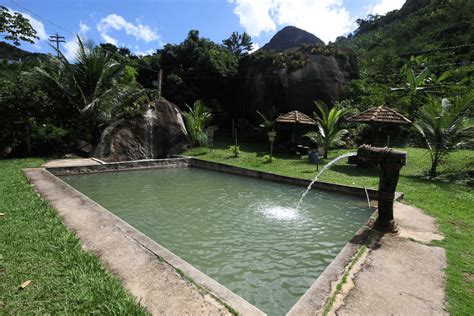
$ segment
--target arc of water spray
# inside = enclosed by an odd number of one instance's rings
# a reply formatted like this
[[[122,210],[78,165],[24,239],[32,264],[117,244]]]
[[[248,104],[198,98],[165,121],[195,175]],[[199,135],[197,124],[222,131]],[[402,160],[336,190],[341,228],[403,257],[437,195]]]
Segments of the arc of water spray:
[[[368,204],[368,208],[371,208],[371,205],[370,200],[366,186],[364,186],[364,188]]]
[[[347,153],[339,156],[332,160],[321,169],[316,175],[313,181],[310,183],[298,202],[295,210],[299,210],[300,207],[303,200],[308,193],[312,187],[312,186],[319,178],[324,172],[324,171],[328,169],[335,164],[341,159],[357,155],[357,153],[353,152],[351,153]]]

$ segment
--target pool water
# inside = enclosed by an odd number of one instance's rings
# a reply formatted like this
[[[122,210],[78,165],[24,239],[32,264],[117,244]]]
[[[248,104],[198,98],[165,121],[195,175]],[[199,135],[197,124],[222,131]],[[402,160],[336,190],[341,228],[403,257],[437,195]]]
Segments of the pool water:
[[[294,209],[305,188],[253,178],[194,168],[176,168],[67,176],[62,179],[133,226],[137,229],[270,315],[283,315],[294,305],[353,235],[370,218],[371,212],[364,204],[364,200],[340,194],[311,190],[298,211]]]

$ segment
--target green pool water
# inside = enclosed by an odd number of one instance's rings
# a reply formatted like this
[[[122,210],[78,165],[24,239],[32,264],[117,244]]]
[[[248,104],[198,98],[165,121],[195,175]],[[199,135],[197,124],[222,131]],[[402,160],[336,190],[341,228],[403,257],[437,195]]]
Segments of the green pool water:
[[[349,196],[313,190],[306,196],[299,210],[294,209],[305,188],[247,177],[194,168],[177,168],[70,176],[62,177],[65,181],[180,257],[270,315],[283,315],[294,305],[353,235],[368,219],[371,213],[362,200]]]

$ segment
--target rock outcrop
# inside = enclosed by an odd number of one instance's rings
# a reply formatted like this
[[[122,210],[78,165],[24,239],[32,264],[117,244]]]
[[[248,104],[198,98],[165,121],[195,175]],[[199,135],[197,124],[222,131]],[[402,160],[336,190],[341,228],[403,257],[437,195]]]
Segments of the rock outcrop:
[[[123,118],[116,121],[104,130],[101,136],[100,142],[93,152],[92,156],[106,161],[122,161],[157,158],[165,158],[171,155],[180,153],[190,146],[189,139],[181,113],[177,106],[163,98],[144,106],[142,112],[137,116],[133,118]]]
[[[354,53],[349,49],[339,47],[333,44],[322,46],[318,44],[308,44],[298,47],[292,47],[291,43],[299,43],[299,41],[289,41],[287,46],[280,42],[279,47],[289,47],[284,51],[276,54],[274,50],[261,50],[245,58],[241,63],[239,89],[239,112],[242,116],[252,119],[257,119],[256,109],[267,114],[273,106],[280,113],[297,110],[309,115],[315,110],[314,101],[319,100],[331,104],[340,99],[345,85],[348,81],[359,77],[357,59]],[[277,33],[273,38],[283,38]],[[296,34],[301,33],[291,31]]]
[[[268,43],[263,46],[260,50],[272,50],[276,52],[282,52],[285,50],[292,48],[299,47],[305,44],[324,46],[325,44],[323,41],[314,35],[308,32],[293,26],[287,26],[275,34]]]

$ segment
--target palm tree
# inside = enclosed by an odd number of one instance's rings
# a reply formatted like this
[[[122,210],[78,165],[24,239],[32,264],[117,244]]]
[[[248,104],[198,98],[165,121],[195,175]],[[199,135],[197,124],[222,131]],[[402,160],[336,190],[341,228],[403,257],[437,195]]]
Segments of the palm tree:
[[[213,117],[211,112],[205,105],[202,101],[198,100],[194,102],[194,103],[192,108],[186,104],[190,112],[184,112],[183,114],[190,137],[194,144],[200,146],[206,146],[208,142],[208,138],[205,130],[208,126],[211,121]]]
[[[456,104],[451,103],[448,99],[444,98],[440,101],[438,98],[430,96],[427,103],[422,107],[414,124],[414,126],[424,139],[428,147],[430,153],[431,161],[430,177],[437,177],[437,168],[443,157],[452,150],[462,145],[473,142],[474,134],[474,126],[471,114],[474,98],[472,93]]]
[[[328,153],[330,146],[337,146],[343,144],[342,137],[348,133],[347,129],[342,129],[340,125],[342,120],[347,112],[347,110],[343,108],[339,105],[335,105],[330,111],[327,106],[327,105],[321,102],[315,101],[315,104],[321,115],[313,114],[317,121],[318,130],[323,141],[324,154],[324,158],[327,158]]]
[[[120,85],[117,81],[120,74],[125,66],[114,59],[112,54],[90,44],[86,44],[78,35],[77,39],[78,47],[75,56],[74,62],[70,63],[68,59],[58,50],[58,57],[51,57],[51,63],[47,64],[42,67],[36,67],[34,71],[43,78],[50,91],[54,91],[55,95],[59,92],[74,109],[80,112],[84,119],[84,123],[92,129],[93,142],[98,140],[99,132],[98,128],[101,123],[105,123],[111,117],[110,113],[119,105],[113,102],[120,100],[116,94],[128,92],[136,94],[141,87],[137,84],[127,85]]]
[[[259,110],[256,111],[262,119],[263,120],[261,124],[260,123],[260,127],[264,128],[268,131],[273,131],[274,129],[275,119],[276,121],[275,115],[276,111],[274,106],[269,113],[268,115],[265,115],[258,111]]]

